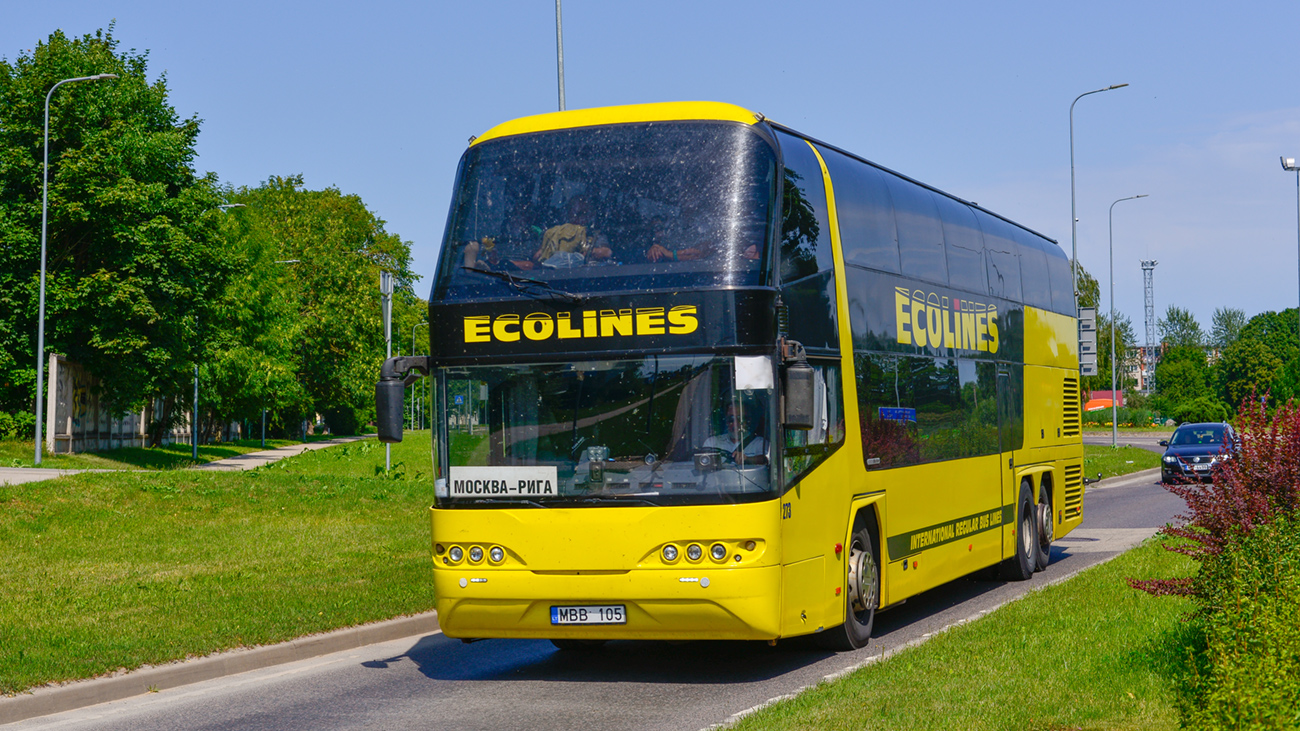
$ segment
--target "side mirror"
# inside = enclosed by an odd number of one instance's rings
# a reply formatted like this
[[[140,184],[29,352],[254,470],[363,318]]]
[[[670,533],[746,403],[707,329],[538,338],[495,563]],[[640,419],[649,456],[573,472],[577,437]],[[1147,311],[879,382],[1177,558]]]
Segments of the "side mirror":
[[[802,345],[793,341],[786,341],[783,346],[783,358],[786,362],[783,373],[784,411],[782,418],[785,429],[808,430],[814,427],[815,388],[814,384],[815,374],[814,370],[807,362]]]
[[[1161,446],[1167,447],[1169,444],[1168,440],[1160,440],[1158,444]]]
[[[411,357],[392,357],[385,361],[381,369],[380,379],[376,385],[376,423],[379,441],[385,443],[399,443],[403,440],[404,398],[405,387],[429,373],[429,359],[423,356]],[[417,370],[418,375],[408,373]]]

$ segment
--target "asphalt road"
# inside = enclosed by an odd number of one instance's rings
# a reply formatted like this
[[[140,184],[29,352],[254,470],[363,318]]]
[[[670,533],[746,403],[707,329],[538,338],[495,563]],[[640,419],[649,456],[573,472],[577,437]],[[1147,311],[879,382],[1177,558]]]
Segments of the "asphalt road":
[[[436,634],[381,644],[17,723],[14,729],[344,729],[417,727],[463,731],[478,729],[701,729],[728,721],[748,709],[872,662],[956,623],[976,618],[1036,587],[1059,580],[1136,545],[1182,510],[1182,502],[1155,484],[1156,475],[1112,479],[1086,492],[1084,525],[1054,545],[1051,565],[1028,582],[961,580],[918,597],[878,616],[872,643],[855,653],[832,654],[789,642],[772,649],[763,643],[725,642],[667,643],[615,642],[593,653],[559,652],[546,641],[493,640],[467,644]]]
[[[1168,440],[1173,431],[1172,427],[1168,433],[1150,433],[1128,434],[1120,433],[1117,437],[1118,446],[1132,446],[1163,454],[1166,449],[1157,443],[1161,440]],[[1108,432],[1103,434],[1091,432],[1083,434],[1083,443],[1090,445],[1112,445],[1112,435]]]

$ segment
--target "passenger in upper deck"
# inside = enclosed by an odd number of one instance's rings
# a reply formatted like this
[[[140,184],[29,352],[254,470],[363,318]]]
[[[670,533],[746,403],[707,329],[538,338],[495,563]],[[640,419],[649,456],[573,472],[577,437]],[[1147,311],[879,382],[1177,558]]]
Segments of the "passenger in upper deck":
[[[567,222],[552,227],[543,232],[541,245],[531,258],[534,262],[552,268],[567,268],[610,259],[612,251],[605,237],[592,227],[592,213],[590,201],[582,194],[570,199],[565,218]]]
[[[704,212],[699,204],[694,202],[682,205],[679,230],[674,231],[660,220],[655,221],[654,242],[644,255],[650,262],[669,261],[693,261],[711,258],[717,254],[723,238],[716,220]],[[741,253],[742,258],[752,260],[759,259],[758,246],[752,245]]]
[[[484,236],[480,240],[467,242],[463,250],[462,265],[466,267],[501,271],[533,269],[535,265],[531,258],[531,254],[542,231],[540,227],[530,224],[528,204],[521,203],[515,206],[510,216],[496,236]]]

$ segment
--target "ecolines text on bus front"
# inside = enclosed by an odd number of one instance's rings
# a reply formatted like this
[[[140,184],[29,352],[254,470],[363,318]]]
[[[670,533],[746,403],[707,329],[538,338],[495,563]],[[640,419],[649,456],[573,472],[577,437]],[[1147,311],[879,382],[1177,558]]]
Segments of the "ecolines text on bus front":
[[[698,330],[697,306],[693,305],[678,305],[670,308],[654,307],[599,310],[589,310],[578,313],[562,312],[555,314],[535,312],[522,317],[518,314],[464,316],[464,343],[502,342],[516,342],[524,338],[534,341],[542,341],[551,339],[604,338],[621,336],[672,335],[686,335]]]

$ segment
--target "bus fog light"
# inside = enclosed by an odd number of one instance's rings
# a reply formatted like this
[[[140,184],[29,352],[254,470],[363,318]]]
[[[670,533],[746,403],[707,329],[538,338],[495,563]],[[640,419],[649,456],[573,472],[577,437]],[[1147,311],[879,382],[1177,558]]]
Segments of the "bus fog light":
[[[727,550],[725,546],[721,544],[714,544],[711,548],[711,555],[714,560],[721,561],[726,559],[727,555]]]
[[[483,551],[481,547],[475,546],[470,549],[469,553],[469,557],[472,562],[478,562],[482,560],[483,556]]]
[[[701,547],[697,544],[690,544],[687,549],[687,557],[689,560],[696,561],[702,557],[703,551]]]
[[[501,563],[504,558],[504,552],[502,548],[493,546],[490,550],[489,553],[490,560],[494,563]]]
[[[449,549],[448,556],[452,562],[458,562],[462,560],[464,553],[462,548],[458,546],[454,546]]]
[[[664,547],[662,553],[664,560],[670,562],[675,561],[678,557],[678,550],[675,546],[670,544]]]

